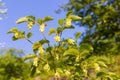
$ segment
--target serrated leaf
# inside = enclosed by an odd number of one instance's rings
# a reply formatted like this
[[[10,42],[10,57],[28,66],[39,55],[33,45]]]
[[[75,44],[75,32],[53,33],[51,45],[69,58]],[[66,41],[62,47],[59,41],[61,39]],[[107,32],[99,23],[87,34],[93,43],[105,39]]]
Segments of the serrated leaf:
[[[81,32],[76,32],[75,37],[77,41],[78,39],[81,35]]]
[[[18,29],[17,28],[14,28],[10,29],[7,33],[7,34],[14,33],[18,32]]]
[[[50,16],[46,16],[43,20],[43,22],[45,22],[53,20],[54,19]]]
[[[50,28],[50,31],[48,33],[49,36],[54,33],[56,33],[56,30],[54,28]]]
[[[40,26],[43,22],[43,20],[42,19],[38,19],[37,21],[39,24]]]
[[[35,17],[30,15],[31,16],[26,16],[26,18],[32,21],[35,21]]]
[[[83,19],[82,18],[78,16],[74,15],[70,15],[69,17],[68,15],[68,18],[73,20],[76,21]]]
[[[79,53],[80,52],[76,49],[73,48],[66,50],[63,55],[63,56],[72,55],[73,55],[77,56]]]
[[[18,24],[28,21],[28,18],[26,17],[21,17],[23,18],[19,18],[16,22]]]
[[[45,40],[43,39],[38,42],[42,45],[46,43],[49,43],[49,40]]]
[[[32,34],[30,31],[27,35],[27,38],[29,38],[33,35]]]
[[[60,26],[64,26],[63,25],[65,21],[65,19],[59,19],[58,22]]]
[[[37,57],[36,56],[36,54],[30,54],[26,56],[25,59],[25,60],[33,58]]]

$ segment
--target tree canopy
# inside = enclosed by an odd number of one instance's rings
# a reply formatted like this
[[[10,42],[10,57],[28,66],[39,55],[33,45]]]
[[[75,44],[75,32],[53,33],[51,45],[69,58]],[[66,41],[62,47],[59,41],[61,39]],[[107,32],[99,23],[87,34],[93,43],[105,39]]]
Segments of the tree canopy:
[[[88,28],[87,29],[86,34],[85,34],[83,39],[82,42],[85,43],[89,43],[93,45],[94,49],[94,54],[100,54],[98,55],[107,54],[119,54],[120,52],[120,21],[120,5],[119,0],[69,0],[69,3],[62,7],[67,11],[72,10],[74,13],[75,14],[83,18],[82,19],[82,20],[77,23],[77,25]]]

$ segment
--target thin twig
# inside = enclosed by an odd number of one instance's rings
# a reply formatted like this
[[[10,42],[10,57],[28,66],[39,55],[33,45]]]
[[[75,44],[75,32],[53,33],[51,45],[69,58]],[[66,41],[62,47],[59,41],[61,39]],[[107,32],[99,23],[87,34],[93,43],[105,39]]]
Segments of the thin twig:
[[[33,44],[33,42],[27,38],[25,36],[25,41],[26,39],[29,43]]]
[[[54,71],[56,74],[56,68],[54,60],[54,56],[52,54],[50,50],[49,52],[53,60]],[[47,40],[44,34],[42,33],[43,36],[45,40]],[[48,42],[48,47],[50,47],[50,44]]]

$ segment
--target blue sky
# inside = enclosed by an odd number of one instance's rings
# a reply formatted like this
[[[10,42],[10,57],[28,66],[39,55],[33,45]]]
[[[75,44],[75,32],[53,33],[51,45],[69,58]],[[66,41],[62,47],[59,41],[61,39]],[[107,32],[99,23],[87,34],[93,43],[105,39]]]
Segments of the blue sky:
[[[32,53],[32,49],[31,47],[32,45],[26,41],[24,40],[12,41],[11,39],[12,35],[8,35],[6,34],[11,28],[16,27],[21,30],[23,31],[27,31],[28,32],[27,28],[25,23],[21,24],[16,24],[16,20],[20,18],[28,15],[32,15],[37,17],[38,18],[42,18],[46,16],[52,16],[54,19],[54,21],[49,22],[47,27],[46,28],[46,34],[47,38],[51,41],[52,44],[54,44],[53,35],[49,37],[48,38],[47,33],[51,27],[58,27],[57,20],[61,18],[64,18],[66,12],[62,11],[60,14],[56,14],[55,11],[55,10],[59,9],[60,5],[62,5],[68,2],[68,0],[33,0],[35,1],[31,0],[6,0],[2,1],[7,4],[6,5],[8,9],[8,13],[7,17],[5,14],[3,17],[4,18],[1,22],[0,20],[0,43],[6,43],[3,45],[7,48],[13,48],[22,49],[26,52],[24,53]],[[35,42],[36,41],[42,39],[42,35],[40,34],[39,29],[37,26],[34,26],[32,31],[34,32],[33,37],[32,36],[31,41]],[[72,39],[73,33],[75,31],[71,31],[71,33],[68,29],[68,31],[64,32],[63,37],[71,37]],[[79,29],[79,28],[75,30],[77,31],[83,31],[85,30],[81,28]]]

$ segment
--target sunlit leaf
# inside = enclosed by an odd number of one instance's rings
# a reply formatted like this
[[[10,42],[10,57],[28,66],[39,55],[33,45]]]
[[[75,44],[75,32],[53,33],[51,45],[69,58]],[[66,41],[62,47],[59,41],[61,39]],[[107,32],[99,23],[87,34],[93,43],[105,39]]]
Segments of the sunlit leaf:
[[[49,36],[54,33],[56,33],[56,30],[54,28],[50,28],[50,31],[48,33]]]
[[[68,18],[73,20],[76,21],[83,19],[82,18],[78,16],[74,15],[70,15],[69,17],[68,15]]]
[[[25,59],[25,60],[33,58],[37,57],[36,56],[36,54],[30,54],[26,56]]]
[[[59,19],[58,22],[60,26],[64,26],[63,25],[65,21],[65,19]]]
[[[43,20],[43,22],[45,22],[53,20],[54,19],[50,16],[46,16]]]
[[[19,18],[16,22],[18,24],[25,22],[29,21],[28,20],[28,18],[26,17],[21,17],[23,18]]]
[[[73,55],[77,56],[79,53],[80,52],[76,49],[73,48],[66,50],[63,55],[65,56],[72,55]]]
[[[10,34],[8,33],[14,33],[18,32],[18,29],[17,28],[13,28],[11,29],[6,33]]]

